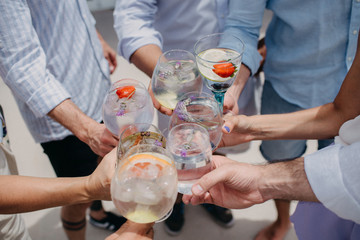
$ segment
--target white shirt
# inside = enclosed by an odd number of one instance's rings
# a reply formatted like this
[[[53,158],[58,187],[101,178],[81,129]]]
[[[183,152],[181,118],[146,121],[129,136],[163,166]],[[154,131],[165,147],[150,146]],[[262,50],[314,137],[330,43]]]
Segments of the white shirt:
[[[69,97],[84,113],[97,121],[101,120],[101,110],[103,99],[110,85],[109,66],[103,55],[102,47],[98,38],[95,27],[95,21],[90,12],[85,0],[75,0],[71,1],[63,0],[54,1],[42,0],[0,0],[0,76],[9,87],[14,95],[22,115],[30,131],[36,142],[45,142],[62,139],[73,134],[59,123],[47,116],[48,112]]]
[[[335,144],[305,157],[305,170],[310,184],[315,194],[321,203],[340,217],[354,221],[360,225],[360,115],[356,118],[348,121],[343,124],[339,131],[339,136],[335,138]]]
[[[114,12],[114,27],[119,40],[118,53],[128,60],[133,53],[139,48],[145,45],[154,44],[160,47],[164,52],[171,49],[184,49],[193,52],[193,46],[200,37],[217,32],[221,32],[224,25],[224,21],[227,15],[228,9],[228,0],[133,0],[117,0]]]

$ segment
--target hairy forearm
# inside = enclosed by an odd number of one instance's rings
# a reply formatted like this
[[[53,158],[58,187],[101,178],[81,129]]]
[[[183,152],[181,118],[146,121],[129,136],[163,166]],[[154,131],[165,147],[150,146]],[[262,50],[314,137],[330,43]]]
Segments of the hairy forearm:
[[[48,115],[63,126],[68,129],[76,136],[81,140],[85,142],[89,133],[88,132],[90,125],[96,123],[96,122],[85,114],[69,99],[62,102],[51,111],[50,111]]]
[[[264,166],[260,166],[262,173],[262,177],[259,184],[259,190],[265,201],[271,199],[297,200],[318,202],[317,198],[313,192],[307,178],[304,168],[304,158],[299,158],[294,160],[285,162],[275,163]]]
[[[131,62],[137,66],[137,67],[151,78],[154,69],[160,56],[161,56],[162,52],[159,46],[153,44],[149,44],[142,47],[138,49],[132,54],[130,58],[130,62]]]
[[[43,178],[20,176],[0,176],[0,181],[1,185],[0,192],[0,213],[3,214],[17,213],[33,211],[58,206],[88,202],[92,200],[89,195],[86,186],[87,177],[69,178]]]

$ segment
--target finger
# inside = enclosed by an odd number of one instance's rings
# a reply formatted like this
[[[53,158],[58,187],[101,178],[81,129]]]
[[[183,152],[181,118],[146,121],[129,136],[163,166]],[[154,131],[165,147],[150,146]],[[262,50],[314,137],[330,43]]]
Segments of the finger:
[[[235,121],[234,121],[236,118],[236,116],[231,116],[233,117],[224,118],[224,122],[225,121],[222,128],[223,133],[229,134],[230,133],[231,133],[235,125]]]
[[[194,184],[192,188],[192,192],[194,196],[201,196],[205,194],[207,192],[215,185],[219,183],[223,182],[227,180],[227,172],[228,172],[226,167],[221,167],[220,165],[220,167],[206,174],[200,178],[196,184]]]
[[[182,198],[183,203],[185,204],[189,204],[191,200],[192,196],[193,195],[183,195]]]

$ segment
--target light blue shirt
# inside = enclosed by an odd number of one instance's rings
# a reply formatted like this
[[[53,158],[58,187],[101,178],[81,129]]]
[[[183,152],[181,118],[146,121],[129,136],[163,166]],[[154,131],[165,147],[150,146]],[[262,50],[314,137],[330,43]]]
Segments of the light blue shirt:
[[[308,108],[318,106],[333,101],[340,88],[342,82],[352,63],[355,53],[360,22],[360,0],[277,0],[229,0],[229,15],[225,23],[225,32],[233,33],[242,39],[246,44],[243,63],[249,67],[254,74],[257,70],[261,59],[256,48],[260,29],[265,8],[270,9],[274,14],[272,20],[267,29],[265,42],[267,47],[267,54],[264,68],[266,80],[270,81],[279,95],[287,101],[303,108]]]
[[[164,51],[172,49],[184,49],[193,52],[193,46],[200,37],[223,30],[224,20],[228,11],[228,0],[133,0],[117,0],[114,15],[114,27],[119,40],[118,53],[129,61],[130,56],[139,48],[145,45],[154,44],[158,46]]]
[[[13,92],[21,113],[36,142],[44,142],[62,139],[72,133],[46,114],[66,99],[70,98],[83,112],[97,121],[101,121],[101,108],[104,97],[110,85],[108,64],[103,55],[102,47],[96,33],[95,21],[90,12],[85,0],[59,1],[37,0],[1,0],[0,5],[0,75]]]

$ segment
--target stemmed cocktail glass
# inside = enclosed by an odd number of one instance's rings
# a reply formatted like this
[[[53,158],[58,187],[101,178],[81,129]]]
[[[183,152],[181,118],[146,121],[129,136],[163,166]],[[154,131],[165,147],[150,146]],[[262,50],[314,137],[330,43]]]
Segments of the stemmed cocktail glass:
[[[116,168],[115,174],[112,180],[111,187],[111,194],[114,205],[124,217],[134,222],[141,223],[145,223],[158,222],[164,220],[170,215],[177,196],[177,173],[172,156],[165,148],[152,144],[140,144],[129,149],[122,158]]]
[[[155,99],[163,106],[172,110],[175,108],[176,104],[183,94],[192,91],[202,91],[202,81],[199,73],[194,55],[186,50],[174,49],[175,50],[170,50],[164,53],[160,56],[152,76],[151,86]]]
[[[194,50],[196,57],[196,61],[200,72],[207,86],[214,94],[217,101],[219,102],[221,109],[223,109],[224,95],[228,88],[230,88],[236,77],[240,67],[244,50],[244,44],[242,40],[230,34],[224,33],[217,33],[208,35],[198,40],[195,45]]]
[[[116,81],[112,84],[105,98],[102,109],[103,120],[106,126],[112,134],[118,137],[123,129],[134,123],[151,123],[153,120],[154,109],[151,100],[151,98],[145,86],[140,82],[134,79],[124,79]]]
[[[178,175],[178,192],[184,194],[191,194],[191,187],[199,178],[211,170],[211,166],[210,164],[212,153],[208,132],[205,128],[195,123],[185,123],[174,126],[170,131],[167,140],[167,148],[173,156]]]
[[[184,94],[177,104],[175,109],[171,117],[170,122],[169,129],[171,129],[177,125],[184,123],[195,123],[203,127],[208,131],[210,139],[210,143],[213,151],[217,148],[222,136],[222,130],[221,130],[223,122],[222,115],[222,111],[221,111],[218,103],[213,96],[204,92],[201,93],[197,92],[189,92],[191,93]]]

